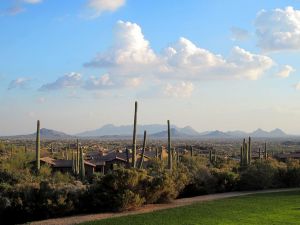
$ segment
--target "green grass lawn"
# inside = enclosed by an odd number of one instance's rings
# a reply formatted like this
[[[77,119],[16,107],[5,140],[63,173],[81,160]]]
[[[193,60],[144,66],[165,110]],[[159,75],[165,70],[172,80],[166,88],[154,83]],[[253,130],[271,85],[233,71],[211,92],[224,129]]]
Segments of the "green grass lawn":
[[[262,194],[258,194],[240,197],[236,197],[208,202],[198,203],[188,206],[164,210],[151,213],[142,214],[102,220],[83,223],[85,225],[230,225],[234,224],[235,225],[281,225],[300,224],[300,191],[295,191],[293,192],[289,192]]]

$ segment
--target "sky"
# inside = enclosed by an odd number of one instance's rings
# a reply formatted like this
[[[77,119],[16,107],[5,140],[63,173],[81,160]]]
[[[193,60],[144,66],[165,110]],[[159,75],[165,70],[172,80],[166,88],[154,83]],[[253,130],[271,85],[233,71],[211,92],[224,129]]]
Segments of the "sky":
[[[106,124],[125,125],[133,123],[134,101],[138,100],[138,124],[164,124],[169,119],[171,123],[181,127],[189,125],[199,131],[216,130],[237,130],[252,131],[258,128],[269,130],[280,128],[291,134],[300,134],[300,66],[299,62],[300,52],[300,1],[263,1],[213,0],[209,1],[193,0],[180,1],[166,0],[75,0],[71,1],[53,0],[0,0],[0,135],[8,135],[32,133],[35,129],[37,119],[41,120],[41,126],[73,134],[98,128]]]

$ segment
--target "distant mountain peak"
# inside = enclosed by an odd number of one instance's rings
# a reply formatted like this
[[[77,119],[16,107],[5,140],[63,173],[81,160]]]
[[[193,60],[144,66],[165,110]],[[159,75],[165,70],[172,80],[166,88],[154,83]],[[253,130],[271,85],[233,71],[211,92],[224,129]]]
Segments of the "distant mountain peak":
[[[40,135],[41,139],[67,139],[74,138],[74,137],[63,132],[58,131],[50,129],[45,128],[41,128],[40,131]],[[36,137],[36,133],[37,132],[25,135],[19,135],[11,136],[8,138],[23,139],[35,139]]]
[[[88,131],[77,134],[78,136],[87,137],[111,136],[113,135],[122,136],[127,136],[132,135],[133,129],[133,125],[126,125],[116,126],[112,124],[106,124],[100,128],[95,130]],[[137,128],[137,133],[138,135],[142,135],[144,130],[146,130],[149,135],[151,134],[155,134],[166,130],[167,128],[167,124],[150,124],[146,125],[138,125]],[[190,136],[195,136],[199,135],[199,133],[189,126],[183,127],[185,128],[180,128],[175,125],[171,125],[171,129],[177,129],[172,131],[175,132],[180,132],[183,134]]]

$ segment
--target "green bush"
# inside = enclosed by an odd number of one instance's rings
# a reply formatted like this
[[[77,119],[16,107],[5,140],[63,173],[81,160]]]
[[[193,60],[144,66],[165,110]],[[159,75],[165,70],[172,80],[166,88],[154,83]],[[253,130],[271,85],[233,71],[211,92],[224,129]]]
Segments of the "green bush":
[[[215,191],[216,180],[215,178],[211,173],[208,167],[206,166],[208,162],[206,158],[196,156],[194,157],[183,157],[182,161],[182,165],[186,167],[187,169],[188,182],[186,186],[184,188],[180,196],[182,197],[186,197],[199,195],[203,194],[212,193]]]
[[[93,209],[98,211],[105,210],[112,210],[116,211],[125,210],[131,209],[142,205],[146,201],[143,198],[141,193],[143,180],[145,180],[147,176],[145,171],[140,171],[133,169],[118,168],[118,169],[112,171],[106,175],[97,183],[91,186],[86,197],[90,205]]]
[[[283,183],[287,185],[285,186],[292,187],[299,187],[300,185],[300,161],[298,160],[289,160],[287,163],[286,169],[285,173],[283,177]]]
[[[267,161],[263,161],[261,162],[257,161],[249,166],[243,171],[242,171],[240,175],[239,188],[242,190],[255,190],[271,188],[278,186],[274,183],[276,174],[278,173],[278,169],[276,166],[272,165],[272,162]]]
[[[238,178],[239,178],[238,174],[228,170],[222,169],[213,168],[211,171],[212,174],[215,178],[216,182],[216,186],[215,188],[216,192],[225,192],[232,191],[237,189]]]
[[[0,211],[1,221],[5,221],[5,224],[14,223],[19,223],[30,220],[33,220],[57,216],[67,215],[76,212],[82,195],[85,191],[85,186],[77,183],[72,184],[72,183],[60,185],[53,185],[47,182],[17,185],[12,188],[8,188],[0,194]],[[13,216],[17,214],[17,217]]]

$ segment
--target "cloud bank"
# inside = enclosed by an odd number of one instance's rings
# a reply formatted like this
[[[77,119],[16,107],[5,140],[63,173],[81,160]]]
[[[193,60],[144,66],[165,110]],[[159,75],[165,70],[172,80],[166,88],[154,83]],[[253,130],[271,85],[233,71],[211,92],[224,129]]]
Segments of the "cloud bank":
[[[182,37],[175,43],[162,50],[162,53],[158,54],[152,49],[148,40],[144,37],[141,27],[135,23],[118,21],[115,30],[114,43],[110,48],[103,52],[98,53],[91,61],[85,64],[86,67],[106,68],[112,76],[130,76],[134,75],[153,76],[160,79],[169,78],[181,80],[223,79],[245,79],[256,80],[266,72],[273,65],[273,61],[270,57],[249,52],[237,46],[232,49],[230,56],[226,58],[221,55],[213,53],[206,49],[199,47],[191,41],[186,38]]]
[[[181,96],[186,97],[191,96],[195,86],[195,82],[199,82],[205,80],[230,80],[234,79],[257,80],[269,71],[276,64],[268,55],[254,53],[246,50],[238,46],[233,47],[227,56],[212,52],[194,43],[190,40],[184,37],[180,37],[177,41],[169,45],[158,53],[153,50],[150,43],[144,35],[141,28],[138,24],[130,22],[118,21],[115,27],[112,45],[104,51],[100,52],[93,58],[83,65],[88,68],[94,68],[105,70],[105,74],[98,76],[92,76],[83,80],[81,75],[76,73],[68,74],[59,78],[54,82],[43,85],[39,90],[53,90],[62,89],[66,87],[78,87],[88,90],[98,90],[129,87],[134,88],[138,88],[143,84],[160,86],[162,91],[166,96],[175,97]],[[280,68],[276,75],[285,78],[289,76],[294,70],[291,66],[285,65]],[[262,28],[262,18],[270,16],[261,11],[258,15],[255,23],[262,36]],[[245,37],[248,35],[243,31],[241,35]],[[291,7],[285,10],[292,11]]]

